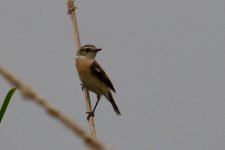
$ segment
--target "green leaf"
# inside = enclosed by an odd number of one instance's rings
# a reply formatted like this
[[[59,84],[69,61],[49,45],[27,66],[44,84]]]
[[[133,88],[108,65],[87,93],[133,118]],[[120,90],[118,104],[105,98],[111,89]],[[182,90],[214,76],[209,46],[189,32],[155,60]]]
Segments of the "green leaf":
[[[12,88],[7,94],[3,103],[0,110],[0,124],[1,122],[1,121],[3,117],[8,105],[10,100],[16,89],[17,88]]]

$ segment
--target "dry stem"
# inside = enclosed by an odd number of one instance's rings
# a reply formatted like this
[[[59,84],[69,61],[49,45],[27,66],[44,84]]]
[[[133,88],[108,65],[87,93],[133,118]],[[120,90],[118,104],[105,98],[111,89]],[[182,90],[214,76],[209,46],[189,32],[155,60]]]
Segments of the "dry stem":
[[[74,36],[76,45],[76,49],[79,50],[81,46],[79,34],[77,21],[76,14],[76,7],[74,6],[74,2],[73,0],[69,0],[67,1],[68,9],[68,14],[72,15],[71,16],[72,24],[73,24]],[[87,112],[91,112],[92,110],[91,102],[90,100],[90,96],[88,91],[85,87],[84,89],[84,97],[85,95],[86,106]],[[96,139],[96,133],[94,121],[93,117],[92,115],[89,119],[89,124],[91,133],[91,137],[95,139]]]
[[[23,97],[37,104],[41,107],[52,117],[58,120],[69,129],[76,135],[82,139],[86,145],[93,149],[98,150],[107,150],[108,148],[100,142],[95,139],[91,138],[87,132],[66,116],[59,111],[59,110],[54,107],[44,98],[35,92],[32,88],[28,86],[18,79],[12,73],[0,66],[0,74],[11,84],[19,89]]]

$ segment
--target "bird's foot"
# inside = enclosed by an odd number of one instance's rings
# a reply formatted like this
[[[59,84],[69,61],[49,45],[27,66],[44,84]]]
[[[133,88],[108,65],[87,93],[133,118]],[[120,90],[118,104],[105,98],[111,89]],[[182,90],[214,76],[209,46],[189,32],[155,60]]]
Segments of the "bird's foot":
[[[89,122],[89,119],[91,116],[94,117],[94,112],[85,112],[88,114],[87,119]]]
[[[82,83],[80,84],[81,86],[83,92],[84,86]]]

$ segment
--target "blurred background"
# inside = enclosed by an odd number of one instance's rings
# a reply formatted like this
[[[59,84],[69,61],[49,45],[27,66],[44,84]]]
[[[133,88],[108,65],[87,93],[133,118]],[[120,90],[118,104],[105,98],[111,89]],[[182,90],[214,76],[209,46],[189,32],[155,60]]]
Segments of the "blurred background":
[[[110,77],[117,91],[114,97],[123,116],[117,117],[109,101],[102,97],[95,114],[95,121],[98,139],[114,149],[121,150],[135,149],[146,150],[222,150],[225,146],[225,37],[225,0],[169,0],[141,0],[137,1],[131,0],[110,1],[106,0],[76,0],[79,29],[82,44],[93,44],[103,49],[97,56],[98,61]],[[86,118],[86,106],[74,62],[76,52],[71,21],[67,13],[67,0],[38,0],[0,0],[0,64],[12,71],[21,79],[31,86],[63,112],[88,131],[89,127]],[[83,142],[72,134],[57,121],[47,116],[43,110],[32,103],[23,101],[17,90],[9,105],[0,127],[0,149],[4,150],[74,149],[87,149]],[[11,87],[0,75],[0,103],[2,103],[7,92]],[[96,96],[91,94],[92,106],[96,101]]]

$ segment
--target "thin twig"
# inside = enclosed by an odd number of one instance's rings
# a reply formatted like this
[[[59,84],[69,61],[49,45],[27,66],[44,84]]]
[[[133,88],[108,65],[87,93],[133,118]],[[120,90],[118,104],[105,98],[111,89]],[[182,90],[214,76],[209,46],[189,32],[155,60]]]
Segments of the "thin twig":
[[[81,46],[79,34],[78,25],[76,15],[76,7],[74,6],[74,2],[73,0],[69,0],[67,1],[68,9],[68,13],[71,17],[72,22],[73,26],[74,33],[74,37],[76,45],[76,49],[79,50]],[[86,106],[87,112],[91,112],[92,110],[91,102],[90,100],[90,96],[88,91],[85,87],[84,89],[84,95],[86,103]],[[89,119],[89,124],[91,133],[91,137],[95,139],[96,139],[96,132],[95,128],[94,119],[92,115]]]
[[[76,135],[82,139],[86,145],[93,149],[98,150],[107,150],[108,148],[100,142],[95,139],[91,138],[88,133],[69,118],[63,114],[57,109],[50,104],[47,100],[35,92],[32,88],[25,84],[17,78],[17,77],[7,70],[0,66],[0,74],[11,84],[19,89],[23,97],[37,104],[41,107],[52,117],[58,120],[69,129]]]

